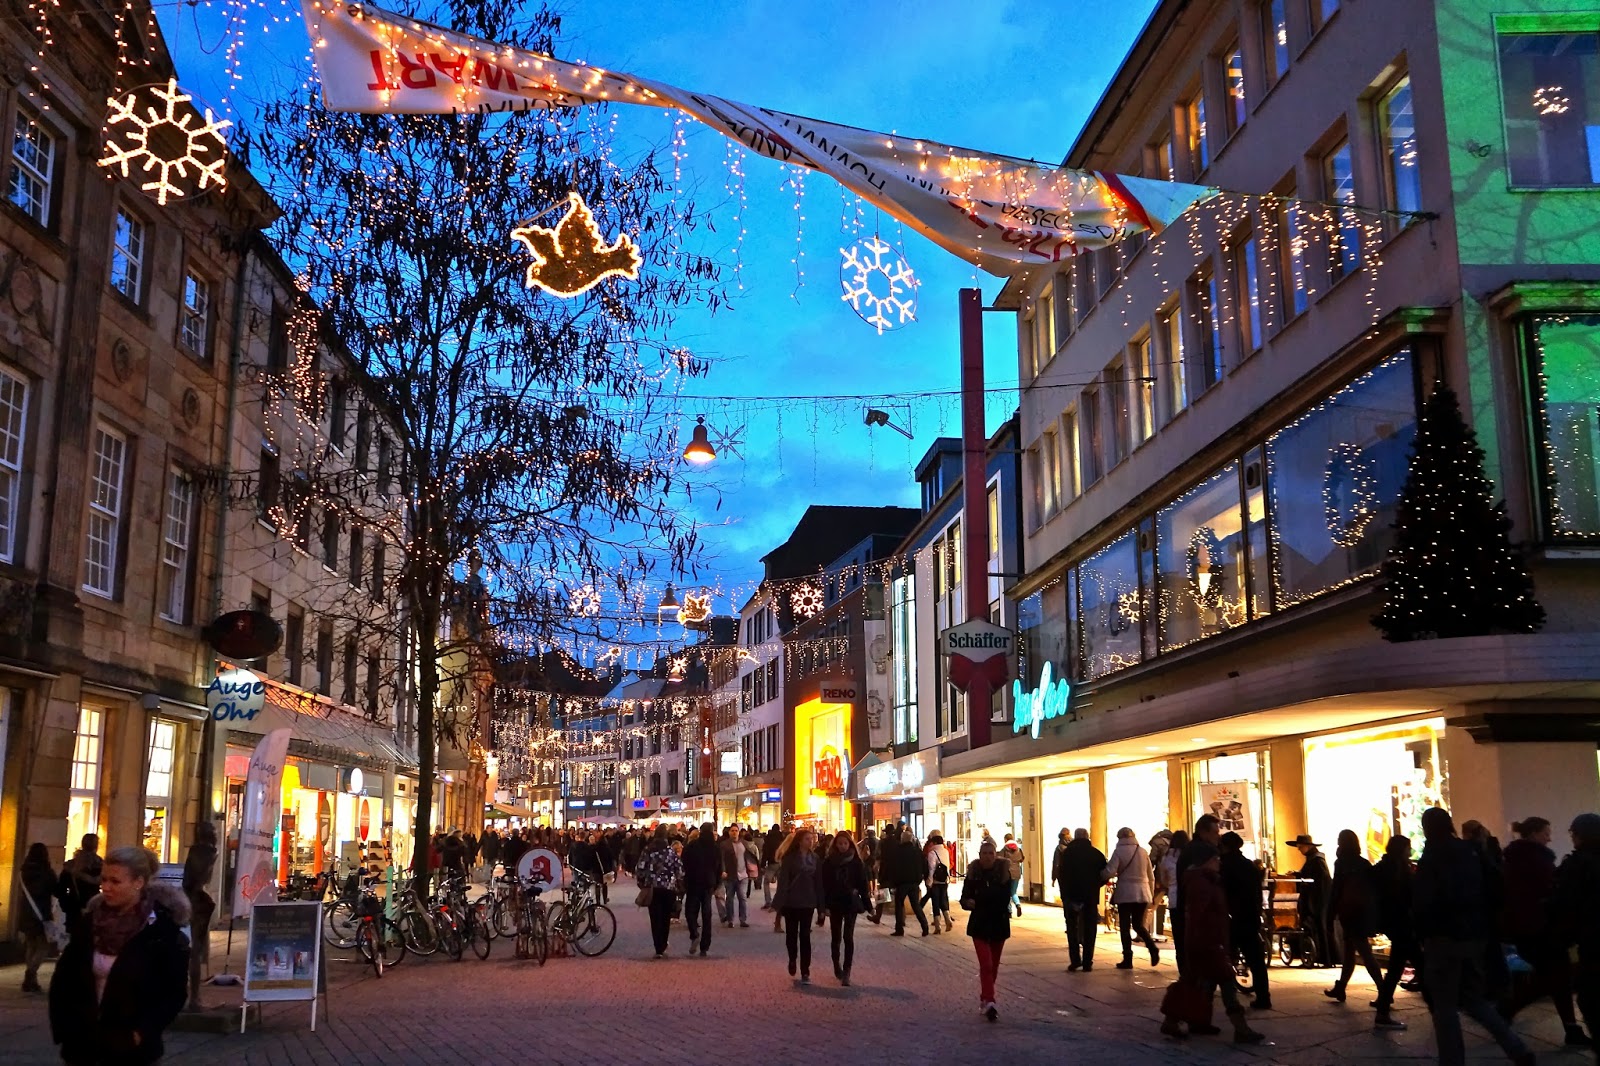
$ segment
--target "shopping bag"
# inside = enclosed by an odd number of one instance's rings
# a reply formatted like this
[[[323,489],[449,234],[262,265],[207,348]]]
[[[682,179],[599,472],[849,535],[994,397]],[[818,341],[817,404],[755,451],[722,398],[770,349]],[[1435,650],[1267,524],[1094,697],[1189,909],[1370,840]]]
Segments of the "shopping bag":
[[[1180,980],[1169,985],[1162,1002],[1161,1011],[1166,1017],[1194,1025],[1209,1025],[1212,1013],[1212,996],[1207,988],[1191,981]]]
[[[43,932],[47,942],[59,952],[67,946],[69,937],[58,903],[52,898],[50,918],[46,918],[30,892],[24,890],[23,894],[35,916],[43,927]]]
[[[648,907],[652,900],[655,889],[653,885],[645,885],[640,888],[636,896],[635,902],[637,907]]]

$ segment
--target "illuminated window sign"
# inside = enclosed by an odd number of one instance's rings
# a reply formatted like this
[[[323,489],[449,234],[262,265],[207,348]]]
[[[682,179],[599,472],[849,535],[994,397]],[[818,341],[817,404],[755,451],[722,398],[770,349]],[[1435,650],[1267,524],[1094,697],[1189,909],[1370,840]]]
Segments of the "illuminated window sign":
[[[1013,734],[1028,731],[1033,739],[1039,739],[1042,722],[1069,714],[1071,695],[1071,683],[1067,678],[1055,679],[1053,663],[1047,662],[1042,666],[1039,688],[1024,692],[1021,679],[1013,682],[1014,711]]]

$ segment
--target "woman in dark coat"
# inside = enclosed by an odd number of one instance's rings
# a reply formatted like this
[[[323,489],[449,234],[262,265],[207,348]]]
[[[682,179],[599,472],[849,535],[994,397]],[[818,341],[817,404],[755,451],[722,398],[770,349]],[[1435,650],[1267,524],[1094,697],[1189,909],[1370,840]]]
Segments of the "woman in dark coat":
[[[1220,991],[1228,1018],[1233,1026],[1235,1043],[1260,1043],[1264,1036],[1247,1025],[1235,978],[1230,938],[1231,922],[1226,894],[1222,884],[1219,852],[1210,844],[1197,840],[1185,851],[1189,864],[1179,888],[1185,943],[1185,965],[1177,984],[1190,986],[1191,996],[1169,996],[1163,1007],[1165,1018],[1160,1032],[1180,1040],[1186,1036],[1182,1022],[1188,1021],[1194,1033],[1214,1034],[1219,1031],[1209,1024],[1210,1005],[1215,991]],[[1184,1018],[1172,1010],[1180,1004],[1203,1010]]]
[[[51,866],[46,845],[37,842],[31,844],[21,866],[20,875],[25,896],[19,911],[19,931],[23,937],[25,970],[21,991],[31,993],[44,992],[37,979],[38,970],[47,956],[49,948],[44,922],[51,918],[58,876]]]
[[[1378,1012],[1375,1029],[1405,1029],[1405,1023],[1394,1018],[1391,1011],[1395,993],[1408,962],[1420,975],[1421,949],[1416,937],[1413,918],[1412,888],[1413,866],[1411,858],[1412,844],[1407,836],[1394,836],[1386,846],[1385,854],[1373,868],[1373,885],[1377,901],[1378,931],[1390,940],[1389,967],[1381,986],[1375,1006]]]
[[[190,906],[178,887],[154,881],[156,856],[140,846],[115,848],[105,857],[100,891],[73,929],[70,941],[59,960],[48,992],[52,1037],[61,1047],[62,1059],[71,1066],[154,1063],[163,1056],[162,1034],[185,1004],[189,946],[183,927],[190,918]]]
[[[1511,826],[1518,837],[1504,848],[1503,859],[1506,899],[1501,918],[1501,934],[1514,944],[1518,955],[1534,969],[1534,980],[1515,990],[1506,1012],[1508,1018],[1542,997],[1549,994],[1565,1030],[1565,1045],[1587,1047],[1592,1043],[1575,1017],[1571,963],[1565,948],[1551,932],[1549,907],[1556,881],[1556,859],[1549,845],[1552,838],[1551,822],[1541,817],[1532,817]]]
[[[1325,996],[1340,1002],[1345,1002],[1348,982],[1353,972],[1358,953],[1376,988],[1383,988],[1383,976],[1376,963],[1370,941],[1376,930],[1378,916],[1372,864],[1363,855],[1359,838],[1354,831],[1346,829],[1339,833],[1333,877],[1330,913],[1338,922],[1342,932],[1343,949],[1341,973],[1334,986],[1324,991]]]
[[[981,843],[977,861],[968,866],[960,898],[960,908],[971,913],[966,925],[978,959],[980,978],[980,1009],[990,1022],[998,1019],[995,987],[1002,951],[1010,933],[1011,903],[1011,881],[1010,864],[999,860],[994,840],[986,837]]]
[[[853,941],[857,917],[870,906],[865,865],[848,830],[842,830],[832,838],[832,845],[822,863],[821,876],[823,902],[830,928],[833,966],[836,977],[842,986],[849,986],[854,948]],[[818,924],[822,924],[823,914],[819,911]],[[844,950],[841,963],[841,942]]]
[[[786,936],[789,975],[794,976],[798,965],[801,984],[809,984],[809,970],[811,958],[811,921],[813,913],[823,906],[824,896],[819,864],[815,851],[816,834],[811,829],[798,829],[780,850],[779,868],[774,904],[781,918]]]

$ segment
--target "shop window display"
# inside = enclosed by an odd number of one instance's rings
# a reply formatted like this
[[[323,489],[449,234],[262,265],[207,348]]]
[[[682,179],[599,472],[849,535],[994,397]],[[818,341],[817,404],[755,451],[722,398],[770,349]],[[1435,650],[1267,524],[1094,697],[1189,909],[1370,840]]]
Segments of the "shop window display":
[[[1547,533],[1559,539],[1600,539],[1600,417],[1600,315],[1537,315],[1528,321],[1529,375],[1533,396],[1545,502]]]
[[[1018,606],[1018,624],[1021,635],[1024,660],[1021,666],[1021,678],[1025,691],[1037,688],[1044,665],[1049,662],[1056,677],[1070,677],[1071,664],[1068,657],[1068,636],[1066,582],[1062,581],[1025,598]]]
[[[1416,424],[1416,405],[1410,352],[1405,350],[1378,365],[1268,439],[1266,447],[1275,557],[1274,582],[1278,608],[1290,606],[1376,571],[1391,541],[1395,510],[1404,481]]]
[[[1079,606],[1084,656],[1084,679],[1093,680],[1141,661],[1141,635],[1142,613],[1135,531],[1130,531],[1085,561],[1079,568]]]
[[[1448,771],[1439,749],[1445,726],[1443,718],[1313,738],[1304,741],[1308,829],[1319,842],[1333,841],[1342,829],[1352,829],[1361,838],[1367,857],[1376,862],[1392,835],[1405,835],[1412,840],[1414,849],[1421,850],[1421,813],[1432,806],[1449,806]]]
[[[1169,651],[1243,623],[1246,619],[1245,554],[1239,483],[1239,464],[1234,461],[1160,511],[1157,520],[1157,537],[1160,639],[1162,651]]]

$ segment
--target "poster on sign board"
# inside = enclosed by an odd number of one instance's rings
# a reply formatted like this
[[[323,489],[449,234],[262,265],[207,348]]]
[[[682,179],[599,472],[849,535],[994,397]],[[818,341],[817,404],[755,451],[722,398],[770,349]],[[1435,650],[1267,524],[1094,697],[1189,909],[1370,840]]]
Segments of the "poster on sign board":
[[[1254,814],[1252,810],[1248,782],[1225,782],[1203,783],[1198,786],[1202,813],[1210,813],[1219,819],[1221,833],[1233,832],[1238,833],[1245,843],[1254,843],[1256,839]]]

